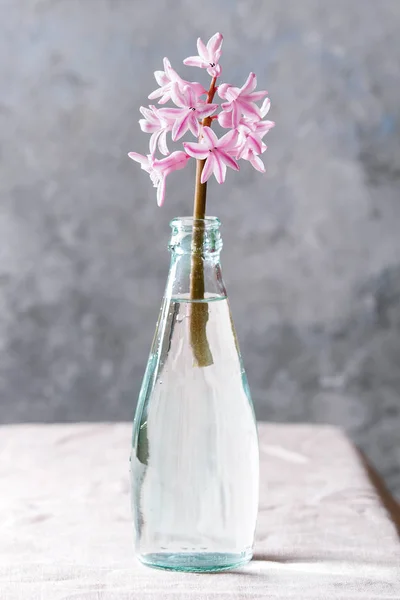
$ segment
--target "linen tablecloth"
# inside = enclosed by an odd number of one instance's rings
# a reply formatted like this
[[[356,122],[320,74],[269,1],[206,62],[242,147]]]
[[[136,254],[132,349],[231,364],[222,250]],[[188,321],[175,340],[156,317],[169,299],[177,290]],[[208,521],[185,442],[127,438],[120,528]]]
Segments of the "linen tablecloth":
[[[68,425],[29,425],[0,427],[0,599],[5,600],[149,600],[163,598],[185,600],[210,599],[291,599],[295,600],[350,599],[400,600],[400,547],[395,527],[368,477],[360,455],[340,430],[327,426],[260,424],[261,475],[260,508],[254,560],[244,568],[220,574],[188,574],[152,570],[140,565],[134,558],[130,512],[128,466],[131,426],[127,424],[72,424]]]

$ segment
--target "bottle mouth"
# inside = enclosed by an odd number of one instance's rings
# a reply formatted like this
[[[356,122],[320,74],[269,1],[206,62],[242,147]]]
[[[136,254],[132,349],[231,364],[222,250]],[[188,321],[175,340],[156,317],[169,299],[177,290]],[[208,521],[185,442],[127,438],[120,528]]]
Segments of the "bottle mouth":
[[[197,225],[201,226],[203,230],[215,230],[220,228],[221,222],[217,217],[213,216],[207,216],[203,219],[196,219],[192,217],[178,217],[171,220],[170,224],[171,228],[181,231],[185,231],[189,232],[193,230]]]

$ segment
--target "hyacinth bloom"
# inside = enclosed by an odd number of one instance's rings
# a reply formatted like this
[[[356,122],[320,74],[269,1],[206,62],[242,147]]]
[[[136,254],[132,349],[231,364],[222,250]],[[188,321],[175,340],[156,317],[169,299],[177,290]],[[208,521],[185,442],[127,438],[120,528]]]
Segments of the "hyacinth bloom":
[[[266,120],[253,121],[247,117],[242,117],[237,128],[238,134],[238,141],[236,158],[247,160],[251,163],[254,168],[261,172],[265,172],[264,164],[258,155],[263,153],[268,148],[261,140],[271,128],[275,126],[274,122]],[[269,110],[270,106],[270,102],[267,97],[260,109],[261,117],[265,117]]]
[[[174,120],[172,128],[172,140],[177,142],[189,129],[194,136],[198,137],[200,133],[200,127],[199,120],[209,116],[218,108],[218,104],[207,103],[199,99],[196,93],[196,89],[189,84],[181,88],[177,83],[173,83],[171,91],[171,96],[173,101],[179,108],[161,109],[162,113],[166,117]]]
[[[150,139],[149,146],[151,154],[154,155],[157,145],[159,150],[163,155],[168,155],[169,151],[166,139],[168,132],[172,130],[172,123],[162,115],[162,109],[158,109],[154,106],[150,105],[149,108],[144,107],[140,107],[140,111],[145,118],[139,120],[139,124],[142,131],[152,134]]]
[[[260,110],[256,103],[267,95],[267,91],[254,91],[257,84],[257,79],[255,73],[250,73],[244,85],[240,89],[229,84],[221,84],[218,89],[218,95],[222,98],[228,101],[221,105],[223,110],[231,114],[232,122],[232,127],[237,127],[242,114],[256,120],[261,118]]]
[[[212,77],[219,77],[221,73],[221,68],[218,63],[221,56],[222,50],[223,37],[220,33],[216,33],[208,42],[206,46],[199,37],[197,41],[198,56],[192,56],[187,58],[183,61],[185,65],[198,67],[207,69],[208,74]]]
[[[260,111],[260,116],[256,118],[242,116],[237,127],[239,129],[241,125],[246,124],[256,127],[258,132],[265,131],[265,135],[274,125],[274,121],[265,121],[261,120],[268,114],[270,107],[270,99],[266,97],[259,111]],[[224,110],[218,114],[218,121],[222,128],[234,128],[233,124],[232,113]]]
[[[244,144],[249,144],[256,152],[261,153],[262,143],[262,137],[266,134],[269,129],[273,127],[273,123],[271,121],[268,126],[266,122],[258,121],[253,121],[243,116],[240,120],[236,130],[238,134],[238,140],[236,156],[238,159],[242,158],[241,153]],[[231,118],[230,113],[225,114],[221,113],[219,116],[218,120],[221,126],[225,128],[229,128],[232,126],[226,123],[231,123]],[[261,123],[265,123],[262,127],[258,127]]]
[[[164,203],[166,177],[173,171],[182,169],[192,157],[197,160],[200,176],[196,181],[195,200],[204,211],[206,189],[204,185],[213,173],[219,184],[225,181],[227,169],[239,170],[238,161],[245,160],[260,172],[266,171],[260,156],[268,149],[262,139],[275,124],[265,119],[270,107],[267,91],[256,91],[257,79],[255,73],[250,73],[243,86],[239,88],[227,83],[216,83],[221,73],[220,59],[223,40],[221,33],[215,33],[206,44],[199,38],[197,42],[198,55],[189,57],[183,61],[186,65],[204,68],[212,78],[208,91],[199,83],[186,81],[173,69],[168,59],[164,58],[164,70],[156,71],[154,75],[159,87],[149,95],[149,99],[158,99],[159,106],[140,107],[143,118],[138,121],[143,132],[150,133],[149,154],[145,156],[132,152],[128,156],[140,163],[142,168],[149,173],[152,182],[157,189],[157,200],[159,205]],[[195,141],[185,140],[178,151],[170,152],[166,137],[171,136],[172,142],[178,142],[186,133],[196,137]],[[211,128],[214,123],[228,131],[224,136],[216,135]],[[166,158],[156,159],[157,149]],[[218,104],[214,100],[216,94],[224,101]],[[263,100],[262,105],[257,104]]]
[[[202,138],[200,143],[183,143],[186,153],[197,159],[206,159],[201,177],[201,183],[205,183],[213,172],[219,184],[225,181],[227,166],[235,170],[239,170],[239,166],[232,156],[235,151],[237,139],[237,132],[232,130],[219,139],[210,127],[204,127],[202,133]]]
[[[186,165],[189,157],[185,152],[177,151],[165,158],[160,160],[156,159],[150,154],[146,156],[134,152],[130,152],[128,155],[131,159],[141,164],[141,168],[149,174],[153,184],[157,189],[157,202],[159,206],[163,205],[165,197],[165,190],[166,176],[172,172],[184,168]]]
[[[195,82],[188,82],[181,78],[178,74],[172,67],[168,58],[163,58],[164,71],[155,71],[154,74],[156,80],[160,87],[151,93],[148,97],[150,99],[156,99],[160,97],[159,104],[164,104],[171,100],[171,94],[172,86],[175,82],[182,88],[187,85],[190,85],[195,91],[198,96],[205,95],[207,92],[205,88],[199,83]]]

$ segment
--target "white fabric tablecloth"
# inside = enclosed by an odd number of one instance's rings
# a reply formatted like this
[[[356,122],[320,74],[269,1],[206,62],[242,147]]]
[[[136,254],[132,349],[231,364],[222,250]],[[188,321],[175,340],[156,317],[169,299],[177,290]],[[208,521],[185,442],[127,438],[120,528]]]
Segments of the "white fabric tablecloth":
[[[127,424],[70,424],[64,425],[25,425],[0,427],[0,599],[5,600],[149,600],[162,598],[185,600],[264,599],[273,600],[400,599],[400,547],[396,531],[365,471],[358,453],[339,430],[326,426],[260,424],[261,469],[261,494],[255,558],[246,568],[219,574],[190,574],[159,571],[141,566],[134,558],[130,514],[128,467],[131,426]]]

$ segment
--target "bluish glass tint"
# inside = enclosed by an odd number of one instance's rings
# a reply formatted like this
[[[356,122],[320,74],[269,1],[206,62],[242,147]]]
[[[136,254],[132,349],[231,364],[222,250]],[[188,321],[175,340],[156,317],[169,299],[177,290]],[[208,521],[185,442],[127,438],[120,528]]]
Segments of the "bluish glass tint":
[[[159,568],[189,571],[217,571],[243,565],[251,559],[258,504],[258,483],[259,475],[257,435],[252,403],[222,278],[219,256],[222,245],[217,219],[207,219],[203,255],[206,297],[201,301],[208,306],[207,336],[213,363],[205,367],[195,366],[190,339],[190,318],[193,304],[189,292],[192,220],[183,219],[172,221],[173,233],[170,246],[172,256],[170,272],[150,355],[139,398],[134,424],[131,465],[132,502],[137,556],[144,564]]]

